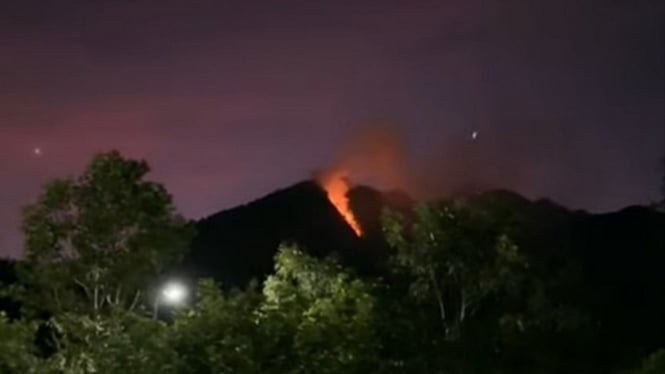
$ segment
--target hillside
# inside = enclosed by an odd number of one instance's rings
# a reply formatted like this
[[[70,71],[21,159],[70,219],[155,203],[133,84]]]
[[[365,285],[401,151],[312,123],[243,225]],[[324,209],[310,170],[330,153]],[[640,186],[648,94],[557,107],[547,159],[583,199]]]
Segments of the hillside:
[[[306,181],[274,192],[253,202],[208,216],[196,222],[197,236],[185,261],[184,267],[195,276],[211,276],[229,285],[242,285],[254,277],[260,278],[272,271],[272,258],[281,242],[295,242],[312,254],[319,256],[335,253],[355,265],[368,266],[384,257],[386,249],[382,239],[380,215],[385,207],[406,212],[415,204],[407,195],[399,192],[384,193],[365,186],[355,187],[349,194],[352,208],[364,232],[362,237],[357,237],[329,202],[324,191],[314,182]],[[653,267],[665,262],[659,262],[659,258],[665,259],[665,215],[644,207],[632,207],[616,212],[604,214],[590,214],[583,211],[572,211],[546,200],[532,202],[510,191],[493,191],[464,197],[468,202],[493,211],[514,223],[516,239],[524,251],[535,257],[536,262],[553,261],[560,257],[572,256],[580,260],[593,277],[611,276],[620,279],[622,275],[632,274],[631,279],[647,278],[656,283],[665,279],[663,273],[654,271]]]
[[[315,182],[305,181],[272,193],[251,203],[217,213],[196,222],[197,235],[180,271],[191,277],[212,277],[228,286],[242,286],[254,278],[261,279],[272,271],[274,256],[280,243],[296,243],[307,252],[316,256],[325,256],[333,253],[362,271],[376,272],[381,252],[385,253],[378,219],[384,206],[399,207],[405,204],[402,199],[390,204],[381,193],[371,188],[361,187],[352,191],[351,203],[366,234],[361,237],[357,236],[331,204],[325,193]]]
[[[469,203],[491,211],[512,223],[514,239],[529,259],[532,273],[550,283],[550,291],[558,303],[577,306],[590,315],[605,345],[588,348],[587,353],[598,357],[600,363],[609,354],[619,361],[641,356],[665,344],[665,250],[665,215],[645,207],[630,207],[620,211],[604,214],[592,214],[582,211],[572,211],[546,200],[532,202],[509,191],[494,191],[463,198]],[[380,213],[385,206],[405,212],[414,204],[406,195],[397,192],[383,193],[368,187],[355,187],[349,194],[352,208],[364,232],[363,237],[358,238],[328,201],[324,192],[314,182],[302,182],[240,207],[220,212],[197,222],[198,235],[185,262],[188,275],[196,277],[212,277],[228,286],[243,286],[252,278],[261,279],[272,271],[272,261],[280,242],[294,242],[300,244],[307,252],[319,256],[335,253],[346,263],[363,273],[379,273],[389,251],[381,236]]]
[[[571,351],[572,355],[581,354],[594,356],[598,362],[610,368],[628,364],[665,345],[665,215],[647,207],[629,207],[620,211],[603,214],[592,214],[582,211],[572,211],[547,200],[531,201],[510,191],[494,191],[460,198],[480,209],[487,210],[513,228],[510,234],[528,258],[532,277],[544,280],[547,290],[555,305],[570,305],[580,310],[593,322],[595,341],[600,343],[584,348],[585,352]],[[252,279],[261,280],[272,271],[274,257],[280,243],[295,242],[307,252],[316,256],[335,254],[347,265],[364,275],[381,274],[390,250],[383,240],[380,219],[381,212],[387,207],[407,214],[414,203],[407,195],[399,192],[381,192],[367,186],[359,186],[349,191],[350,205],[363,231],[363,237],[358,237],[329,201],[325,193],[315,182],[305,181],[277,191],[245,205],[222,211],[195,222],[197,234],[183,262],[174,272],[191,281],[202,278],[212,278],[228,287],[243,287]],[[1,262],[0,281],[10,283],[15,281],[12,262]],[[15,313],[16,304],[0,298],[0,308]]]

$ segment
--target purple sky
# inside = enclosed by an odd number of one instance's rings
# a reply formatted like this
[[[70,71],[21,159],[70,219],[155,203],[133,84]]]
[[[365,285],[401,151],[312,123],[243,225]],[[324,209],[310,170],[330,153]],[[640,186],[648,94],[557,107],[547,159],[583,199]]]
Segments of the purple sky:
[[[366,163],[374,157],[363,154],[363,134],[379,132],[390,140],[389,158],[399,159],[400,171],[423,194],[432,195],[470,185],[512,188],[532,198],[547,196],[572,207],[600,211],[656,200],[665,148],[665,4],[661,1],[400,1],[120,1],[0,1],[0,207],[0,254],[20,254],[19,208],[35,199],[44,181],[80,172],[93,153],[115,148],[130,156],[146,158],[153,167],[152,178],[164,182],[184,215],[195,218],[238,204],[310,176],[312,171],[330,165],[349,147]],[[478,140],[470,141],[471,132],[478,131]],[[32,154],[35,147],[42,148],[42,156]]]

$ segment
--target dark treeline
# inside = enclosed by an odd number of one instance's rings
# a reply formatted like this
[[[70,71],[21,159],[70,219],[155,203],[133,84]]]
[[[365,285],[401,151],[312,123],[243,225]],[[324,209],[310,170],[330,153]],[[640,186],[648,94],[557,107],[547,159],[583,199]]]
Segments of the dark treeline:
[[[350,191],[351,205],[365,233],[357,238],[314,182],[304,182],[251,203],[192,223],[177,215],[168,193],[160,185],[143,180],[149,168],[144,162],[128,160],[114,152],[97,156],[81,176],[53,181],[24,213],[26,257],[16,263],[2,262],[0,305],[7,315],[0,318],[0,373],[359,373],[369,371],[383,373],[663,373],[665,362],[665,215],[647,207],[631,207],[615,213],[595,215],[566,209],[547,201],[532,202],[504,190],[417,205],[400,192],[383,193],[363,186]],[[181,307],[157,309],[160,283],[168,279],[180,279],[197,291]]]

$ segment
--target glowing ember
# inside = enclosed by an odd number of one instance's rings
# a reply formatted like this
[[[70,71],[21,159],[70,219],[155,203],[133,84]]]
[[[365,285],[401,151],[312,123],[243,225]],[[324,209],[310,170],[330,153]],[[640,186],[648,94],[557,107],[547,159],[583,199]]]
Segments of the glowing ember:
[[[319,178],[319,182],[323,189],[326,191],[328,198],[348,224],[358,236],[362,236],[362,231],[354,215],[350,208],[347,193],[351,187],[347,176],[345,172],[341,170],[335,170],[325,174]]]

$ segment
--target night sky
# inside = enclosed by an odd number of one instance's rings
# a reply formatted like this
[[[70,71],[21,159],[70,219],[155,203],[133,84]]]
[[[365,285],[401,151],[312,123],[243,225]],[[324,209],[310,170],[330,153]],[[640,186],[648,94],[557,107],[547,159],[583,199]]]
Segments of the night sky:
[[[4,0],[0,6],[0,254],[20,254],[19,208],[35,199],[41,185],[51,178],[79,173],[95,152],[117,148],[128,156],[146,158],[154,168],[150,178],[166,183],[183,215],[194,218],[245,202],[313,175],[314,171],[340,164],[351,167],[354,180],[386,187],[404,187],[420,198],[471,188],[509,187],[532,198],[547,197],[574,208],[605,212],[631,204],[644,204],[657,200],[665,147],[665,3],[661,1],[431,1],[371,2],[349,1],[56,1]]]

